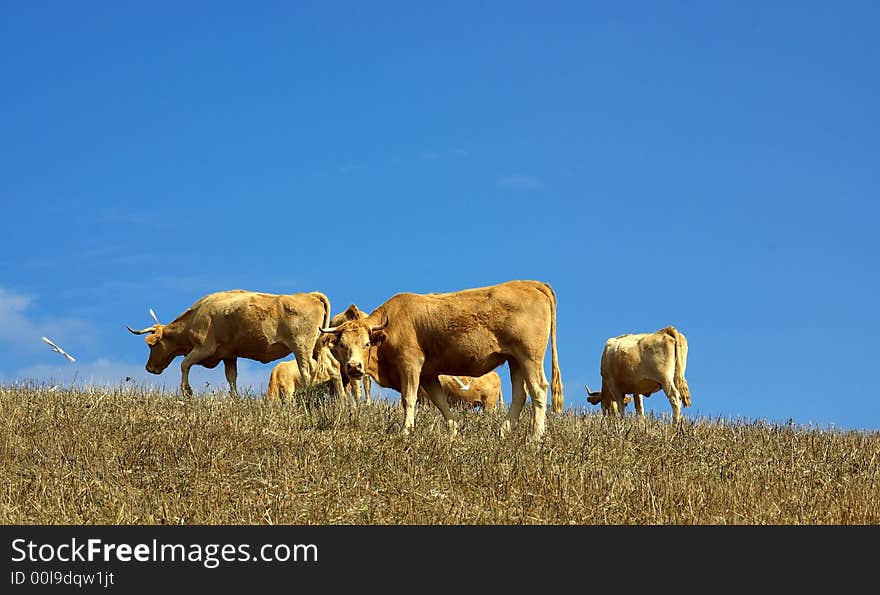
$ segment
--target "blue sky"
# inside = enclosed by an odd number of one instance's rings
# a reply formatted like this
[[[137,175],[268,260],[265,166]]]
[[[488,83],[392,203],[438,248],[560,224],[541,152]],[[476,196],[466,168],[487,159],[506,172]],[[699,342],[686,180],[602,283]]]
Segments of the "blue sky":
[[[123,327],[149,325],[148,307],[167,323],[205,293],[234,288],[281,293],[320,290],[328,295],[336,313],[352,302],[369,311],[397,292],[450,291],[516,279],[549,281],[558,295],[558,343],[567,407],[585,407],[583,383],[599,387],[599,358],[607,337],[676,325],[690,340],[687,376],[694,397],[689,416],[782,420],[845,428],[880,429],[880,405],[871,393],[878,332],[877,220],[880,179],[880,6],[867,2],[729,2],[607,3],[567,2],[325,3],[3,2],[0,6],[0,202],[0,381],[39,379],[117,384],[125,375],[175,388],[179,380],[179,359],[160,377],[145,373],[147,346]],[[241,384],[264,388],[272,365],[240,362]],[[222,369],[193,369],[193,387],[224,385]],[[79,359],[71,365],[38,340],[46,334]],[[647,401],[649,411],[670,412],[662,392]]]

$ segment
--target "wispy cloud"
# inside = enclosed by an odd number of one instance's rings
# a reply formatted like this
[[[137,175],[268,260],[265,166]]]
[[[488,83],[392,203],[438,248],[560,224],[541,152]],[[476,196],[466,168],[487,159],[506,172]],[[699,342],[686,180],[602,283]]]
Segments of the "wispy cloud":
[[[518,189],[540,189],[544,187],[544,184],[536,178],[530,176],[515,174],[500,177],[497,182],[499,186]]]
[[[91,342],[94,337],[94,331],[86,321],[70,318],[52,317],[41,320],[35,320],[28,311],[33,303],[33,298],[0,288],[0,340],[0,347],[9,347],[17,352],[24,351],[35,352],[39,350],[50,350],[39,338],[47,336],[76,355],[75,346],[77,342],[81,345],[84,341]]]

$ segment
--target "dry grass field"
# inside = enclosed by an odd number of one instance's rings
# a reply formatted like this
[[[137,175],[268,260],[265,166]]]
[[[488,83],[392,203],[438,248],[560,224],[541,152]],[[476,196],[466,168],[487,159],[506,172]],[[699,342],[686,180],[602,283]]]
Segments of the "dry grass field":
[[[315,391],[305,391],[295,404],[270,406],[259,399],[204,395],[190,399],[136,388],[63,390],[52,392],[41,386],[0,386],[0,521],[4,524],[873,524],[880,523],[880,433],[832,431],[751,421],[688,419],[678,428],[659,418],[610,420],[591,412],[570,410],[548,417],[548,430],[541,446],[528,443],[529,413],[526,408],[518,428],[508,440],[498,438],[501,413],[460,412],[461,435],[450,441],[436,409],[420,407],[413,436],[399,435],[402,415],[398,404],[382,401],[356,408],[328,400]]]

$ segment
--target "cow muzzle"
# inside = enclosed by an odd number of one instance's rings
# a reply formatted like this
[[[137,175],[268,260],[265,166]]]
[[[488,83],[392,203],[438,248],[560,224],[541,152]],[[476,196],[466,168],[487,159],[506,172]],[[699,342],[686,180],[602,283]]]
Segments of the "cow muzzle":
[[[363,377],[364,373],[364,365],[360,362],[349,362],[346,366],[346,372],[349,377],[357,379]]]

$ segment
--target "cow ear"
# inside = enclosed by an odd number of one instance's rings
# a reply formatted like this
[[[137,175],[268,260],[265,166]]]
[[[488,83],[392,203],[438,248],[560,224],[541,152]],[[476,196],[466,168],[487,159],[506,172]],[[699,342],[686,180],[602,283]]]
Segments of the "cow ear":
[[[338,336],[334,333],[327,333],[321,335],[318,339],[316,348],[326,348],[331,350],[335,348],[337,342]]]
[[[370,336],[370,340],[371,346],[378,346],[382,344],[385,340],[387,336],[384,330],[380,330],[378,331],[374,331]]]
[[[153,346],[159,342],[160,338],[159,334],[154,333],[147,336],[145,340],[147,345],[152,346]]]

